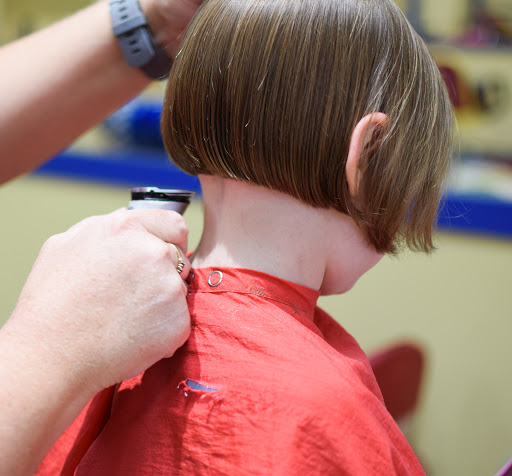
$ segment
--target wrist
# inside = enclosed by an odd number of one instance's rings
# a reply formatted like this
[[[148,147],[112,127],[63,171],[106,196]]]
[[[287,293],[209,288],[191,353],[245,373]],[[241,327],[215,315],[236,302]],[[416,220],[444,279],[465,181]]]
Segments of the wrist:
[[[127,62],[130,66],[140,68],[150,79],[163,79],[167,77],[172,66],[172,61],[165,50],[157,43],[154,35],[149,26],[147,17],[138,0],[109,0],[109,8],[111,17],[113,32],[117,39],[120,47]]]
[[[61,433],[67,428],[87,403],[94,395],[76,387],[67,378],[66,372],[62,372],[62,365],[54,365],[53,361],[46,359],[47,343],[40,339],[34,342],[32,337],[19,325],[10,326],[6,324],[0,331],[0,351],[2,358],[0,365],[0,378],[2,382],[0,389],[0,401],[2,401],[2,412],[0,412],[0,440],[2,444],[0,451],[0,474],[32,474],[41,460]]]
[[[0,344],[5,352],[9,352],[17,374],[31,381],[32,388],[39,388],[40,394],[51,393],[56,398],[71,402],[87,403],[102,388],[97,388],[84,367],[85,360],[77,345],[72,342],[68,342],[67,336],[57,328],[47,325],[45,321],[51,322],[51,319],[37,318],[32,318],[34,313],[22,308],[17,307],[10,318],[1,330]]]

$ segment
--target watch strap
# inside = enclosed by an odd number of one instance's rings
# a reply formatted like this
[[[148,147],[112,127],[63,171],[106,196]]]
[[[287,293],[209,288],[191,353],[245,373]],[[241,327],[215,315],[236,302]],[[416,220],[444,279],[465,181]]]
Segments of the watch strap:
[[[162,79],[168,76],[172,65],[172,61],[160,47],[155,42],[144,15],[137,0],[110,0],[109,4],[112,23],[113,33],[117,38],[122,51],[127,61],[130,66],[139,68],[152,79]]]

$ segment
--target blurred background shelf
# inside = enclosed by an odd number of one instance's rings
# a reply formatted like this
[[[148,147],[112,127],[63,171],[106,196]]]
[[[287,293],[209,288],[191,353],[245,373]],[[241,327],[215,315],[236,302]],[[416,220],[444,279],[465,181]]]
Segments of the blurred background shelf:
[[[90,152],[73,150],[65,151],[38,169],[33,174],[85,181],[102,184],[130,187],[141,186],[157,186],[163,188],[185,189],[200,193],[200,187],[198,179],[184,173],[171,163],[164,152],[149,148],[129,148],[121,149],[117,148],[107,152]],[[503,193],[493,187],[495,169],[489,166],[489,161],[470,160],[458,166],[455,172],[450,191],[447,195],[440,211],[438,225],[441,230],[447,231],[473,233],[512,239],[512,166],[502,166],[510,171],[510,176],[506,182],[506,175],[501,171]],[[487,183],[492,184],[486,188]]]
[[[200,187],[198,179],[184,173],[171,163],[164,152],[157,151],[149,149],[145,150],[129,149],[115,149],[109,152],[93,153],[69,150],[62,153],[33,172],[34,175],[42,175],[84,181],[88,181],[101,184],[130,187],[141,186],[156,186],[161,188],[184,189],[200,193]]]

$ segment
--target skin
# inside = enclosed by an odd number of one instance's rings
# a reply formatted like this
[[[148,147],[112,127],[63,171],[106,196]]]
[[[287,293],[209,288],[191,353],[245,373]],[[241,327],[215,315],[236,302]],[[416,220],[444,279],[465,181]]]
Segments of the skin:
[[[187,228],[181,216],[172,212],[154,210],[141,212],[121,210],[108,215],[86,219],[63,234],[50,238],[44,246],[28,278],[12,316],[0,331],[0,474],[19,475],[32,474],[52,444],[97,392],[120,381],[136,375],[162,358],[169,357],[188,339],[190,325],[183,281],[191,268],[188,259],[181,275],[176,272],[177,258],[173,242],[184,252],[187,247]],[[8,73],[0,77],[0,182],[4,182],[35,167],[56,153],[148,85],[150,81],[139,70],[128,67],[111,30],[108,5],[104,0],[42,31],[0,49],[0,62]],[[142,4],[154,36],[166,46],[170,56],[174,56],[181,33],[201,2],[186,0],[143,0]]]
[[[358,190],[360,181],[359,164],[360,157],[364,148],[371,141],[372,133],[376,127],[385,127],[388,122],[387,116],[379,112],[370,114],[362,118],[355,127],[351,137],[345,170],[350,194],[353,200],[357,200]]]

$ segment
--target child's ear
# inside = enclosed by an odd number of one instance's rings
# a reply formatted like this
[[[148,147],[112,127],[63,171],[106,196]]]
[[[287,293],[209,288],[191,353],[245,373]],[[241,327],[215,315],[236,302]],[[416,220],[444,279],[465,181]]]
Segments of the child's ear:
[[[345,169],[345,174],[351,198],[356,199],[358,193],[361,176],[359,165],[359,161],[365,148],[371,143],[374,131],[386,125],[388,121],[388,117],[383,113],[377,112],[364,116],[357,124],[352,134]]]

